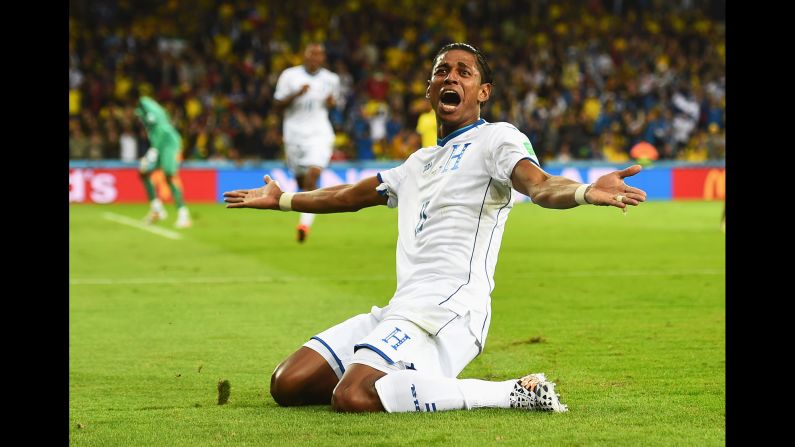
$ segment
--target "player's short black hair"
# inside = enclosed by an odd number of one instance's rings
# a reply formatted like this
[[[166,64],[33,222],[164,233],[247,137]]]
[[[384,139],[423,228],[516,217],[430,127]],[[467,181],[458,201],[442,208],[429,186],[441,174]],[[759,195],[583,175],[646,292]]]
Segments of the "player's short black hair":
[[[454,42],[456,43],[451,43],[444,46],[437,52],[433,59],[433,63],[435,66],[436,61],[442,54],[455,49],[463,50],[471,53],[475,55],[479,71],[480,71],[482,83],[493,83],[492,72],[483,54],[475,47],[469,44],[461,42]]]
[[[326,47],[323,41],[308,41],[304,46],[304,51],[311,46],[319,46],[324,52],[326,51]]]

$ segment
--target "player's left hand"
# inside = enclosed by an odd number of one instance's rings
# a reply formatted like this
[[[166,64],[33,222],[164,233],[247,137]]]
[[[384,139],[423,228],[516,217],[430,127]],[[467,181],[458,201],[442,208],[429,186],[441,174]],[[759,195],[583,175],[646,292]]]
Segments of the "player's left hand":
[[[270,209],[279,210],[279,198],[283,192],[280,187],[277,181],[272,180],[269,175],[265,175],[264,178],[265,185],[259,188],[238,190],[223,192],[224,200],[227,204],[226,208],[243,208]]]
[[[627,205],[637,206],[640,202],[646,201],[646,192],[638,188],[632,187],[623,182],[625,178],[635,175],[641,171],[641,165],[634,165],[619,171],[614,171],[608,174],[599,177],[586,194],[585,198],[590,204],[605,206],[614,206],[620,208],[625,209]]]

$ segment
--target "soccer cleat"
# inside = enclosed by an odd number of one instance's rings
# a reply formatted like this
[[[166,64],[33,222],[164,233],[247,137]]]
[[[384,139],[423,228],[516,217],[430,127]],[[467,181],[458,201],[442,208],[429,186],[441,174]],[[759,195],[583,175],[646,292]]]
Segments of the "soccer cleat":
[[[568,406],[560,402],[559,395],[555,393],[556,383],[547,381],[544,373],[537,373],[525,376],[517,380],[509,396],[510,407],[538,411],[568,412]]]
[[[189,228],[192,226],[192,222],[190,218],[181,218],[176,221],[174,225],[175,227],[180,229]]]
[[[187,208],[182,207],[178,211],[178,216],[177,220],[174,225],[177,228],[181,229],[188,228],[192,226],[192,222]]]
[[[306,239],[311,228],[303,224],[299,224],[297,228],[297,240],[299,243],[303,243]]]
[[[145,216],[144,220],[146,224],[154,224],[161,220],[167,219],[167,212],[163,209],[158,210],[156,209],[151,209],[149,213]]]

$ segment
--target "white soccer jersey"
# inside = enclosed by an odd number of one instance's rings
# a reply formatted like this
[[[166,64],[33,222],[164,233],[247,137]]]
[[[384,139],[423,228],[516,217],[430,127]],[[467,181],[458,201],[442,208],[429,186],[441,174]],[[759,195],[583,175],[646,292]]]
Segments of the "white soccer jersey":
[[[285,69],[278,79],[274,95],[275,100],[282,100],[300,90],[303,85],[309,84],[309,91],[299,96],[285,109],[283,123],[283,138],[286,143],[299,143],[303,140],[310,138],[324,137],[334,139],[334,132],[328,116],[328,110],[325,103],[327,97],[332,94],[337,102],[339,101],[340,79],[338,75],[322,67],[314,74],[309,74],[302,65]]]
[[[432,334],[436,334],[457,315],[470,314],[470,328],[483,349],[490,320],[490,294],[494,287],[493,277],[506,220],[514,202],[510,177],[516,164],[525,157],[538,166],[538,160],[527,137],[512,125],[504,122],[489,123],[482,119],[471,125],[458,130],[439,140],[437,146],[420,148],[398,167],[379,173],[379,192],[388,197],[388,207],[398,207],[398,236],[396,257],[397,287],[395,294],[383,311],[385,316],[393,315],[408,319]]]

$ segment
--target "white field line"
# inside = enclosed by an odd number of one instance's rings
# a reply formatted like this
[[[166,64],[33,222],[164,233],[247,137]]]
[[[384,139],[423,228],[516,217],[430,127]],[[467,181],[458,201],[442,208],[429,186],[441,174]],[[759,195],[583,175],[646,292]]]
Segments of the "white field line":
[[[179,240],[182,239],[182,235],[176,232],[154,226],[148,225],[144,223],[126,216],[108,212],[102,214],[105,219],[153,233],[160,236],[175,240]]]
[[[275,277],[261,276],[246,276],[242,277],[191,277],[169,278],[76,278],[70,279],[70,285],[147,285],[170,284],[215,284],[256,283],[303,282],[308,280],[323,281],[374,282],[395,280],[394,276],[340,277],[282,276]],[[696,270],[641,271],[627,271],[623,272],[611,271],[606,272],[596,271],[546,272],[547,273],[538,272],[519,275],[514,275],[513,278],[520,279],[555,277],[610,277],[653,276],[672,276],[725,275],[725,270],[717,269],[698,269]]]

